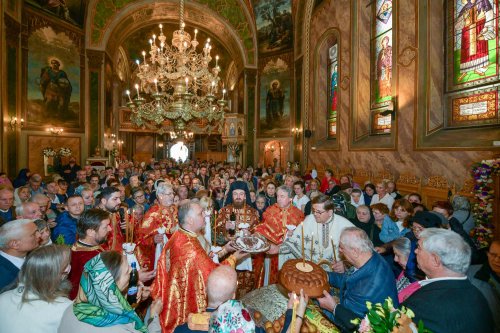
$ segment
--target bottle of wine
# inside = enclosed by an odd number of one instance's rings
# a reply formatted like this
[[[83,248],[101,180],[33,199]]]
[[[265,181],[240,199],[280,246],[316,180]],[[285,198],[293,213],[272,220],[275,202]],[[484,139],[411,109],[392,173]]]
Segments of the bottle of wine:
[[[132,271],[131,269],[129,284],[127,292],[127,300],[131,305],[137,303],[137,299],[138,287],[139,277],[135,262],[134,261],[131,265]]]
[[[229,236],[233,237],[234,235],[235,237],[236,219],[236,214],[233,212],[231,212],[230,216],[230,220],[232,227],[233,228],[229,228],[228,231]]]

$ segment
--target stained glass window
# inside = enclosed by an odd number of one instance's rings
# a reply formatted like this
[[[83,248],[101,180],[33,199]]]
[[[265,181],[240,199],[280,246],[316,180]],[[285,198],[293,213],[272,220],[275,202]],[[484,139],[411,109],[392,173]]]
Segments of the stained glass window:
[[[335,44],[329,48],[328,53],[328,74],[329,81],[328,85],[329,89],[328,96],[328,109],[327,113],[328,129],[328,139],[332,139],[336,138],[337,132],[337,126],[338,94],[338,44]]]
[[[500,123],[498,112],[498,97],[499,89],[490,85],[500,83],[499,59],[498,52],[499,45],[498,24],[499,0],[449,0],[448,5],[448,63],[447,68],[448,108],[447,127],[457,127],[496,124]]]
[[[372,134],[383,134],[390,133],[391,124],[384,120],[384,125],[378,125],[381,123],[379,115],[380,110],[391,103],[393,94],[393,0],[376,0],[373,9],[372,46],[372,52],[371,95],[372,121]]]

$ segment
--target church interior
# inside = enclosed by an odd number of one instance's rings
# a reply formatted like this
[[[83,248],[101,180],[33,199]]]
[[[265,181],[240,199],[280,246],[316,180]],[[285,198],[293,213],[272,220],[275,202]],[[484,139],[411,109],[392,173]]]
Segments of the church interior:
[[[281,176],[295,171],[295,176],[311,175],[315,178],[349,176],[349,181],[358,184],[392,182],[402,196],[419,193],[422,205],[431,209],[435,202],[450,201],[455,194],[469,199],[477,226],[485,227],[488,240],[500,239],[500,0],[64,0],[3,0],[0,4],[0,76],[0,171],[12,180],[25,168],[46,178],[72,162],[104,172],[106,167],[130,168],[166,161],[221,164],[228,168],[266,168]],[[326,238],[321,241],[335,253],[339,239]],[[311,232],[310,251],[313,260],[313,245],[322,240]],[[499,255],[488,253],[490,261],[498,264]],[[302,230],[302,255],[304,259],[304,234]],[[325,213],[313,208],[311,215]]]
[[[460,47],[453,25],[453,1],[398,1],[384,14],[381,1],[283,1],[186,1],[184,15],[187,33],[199,30],[200,54],[205,40],[211,38],[213,68],[216,54],[220,59],[217,92],[219,99],[224,86],[227,104],[216,112],[225,112],[225,121],[208,127],[199,117],[184,124],[191,158],[237,161],[244,165],[285,165],[289,162],[300,164],[301,170],[330,168],[368,177],[389,174],[394,179],[409,175],[424,187],[433,176],[440,176],[455,191],[468,191],[472,163],[493,159],[500,151],[500,120],[496,85],[499,81],[496,48],[488,47],[489,61],[483,74],[478,70],[466,74],[454,60]],[[160,32],[160,23],[168,45],[179,24],[179,1],[66,1],[64,9],[41,0],[21,1],[2,1],[2,72],[1,93],[2,118],[0,156],[2,170],[13,176],[23,167],[42,172],[44,168],[43,147],[68,147],[81,165],[97,155],[105,158],[115,149],[129,160],[147,161],[151,158],[167,158],[175,141],[175,120],[165,118],[152,126],[138,125],[132,121],[126,91],[137,97],[134,85],[140,82],[138,61],[143,62],[142,50],[149,50],[148,39]],[[56,59],[70,86],[69,91],[60,87],[60,97],[47,97],[42,86],[44,69],[51,68],[51,59]],[[273,82],[277,83],[277,93],[271,94]]]

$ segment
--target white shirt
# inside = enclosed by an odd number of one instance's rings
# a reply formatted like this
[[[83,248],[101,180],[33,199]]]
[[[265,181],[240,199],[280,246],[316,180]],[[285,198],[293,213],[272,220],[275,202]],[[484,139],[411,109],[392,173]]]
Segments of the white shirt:
[[[467,278],[467,276],[462,276],[464,277],[445,277],[430,279],[419,281],[420,286],[424,286],[433,282],[439,281],[450,280],[466,280]]]
[[[293,205],[302,210],[303,211],[304,211],[302,208],[303,205],[305,209],[305,206],[310,200],[308,196],[307,195],[303,195],[302,198],[299,199],[297,195],[296,194],[293,200]]]
[[[35,300],[21,304],[22,286],[18,286],[13,290],[7,291],[0,295],[0,321],[2,324],[2,332],[17,333],[56,333],[62,318],[64,312],[73,302],[65,297],[59,297],[50,303],[40,300]]]
[[[18,268],[21,269],[22,266],[25,260],[25,258],[21,258],[10,255],[0,250],[0,255],[7,259],[9,261]]]
[[[387,205],[389,209],[390,210],[391,210],[395,200],[394,199],[392,196],[387,193],[386,194],[382,199],[380,199],[378,194],[374,194],[372,198],[372,200],[370,204],[371,205],[378,203],[383,203]]]

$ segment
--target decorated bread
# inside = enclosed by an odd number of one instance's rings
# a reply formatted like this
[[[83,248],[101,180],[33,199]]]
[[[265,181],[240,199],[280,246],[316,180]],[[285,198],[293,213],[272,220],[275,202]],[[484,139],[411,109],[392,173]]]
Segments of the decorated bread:
[[[313,298],[321,297],[323,295],[323,291],[329,291],[330,287],[328,281],[328,277],[325,271],[321,267],[310,261],[305,261],[304,264],[302,259],[293,259],[287,261],[280,270],[279,279],[280,284],[289,291],[298,294],[300,293],[300,289],[303,289],[304,293]]]

